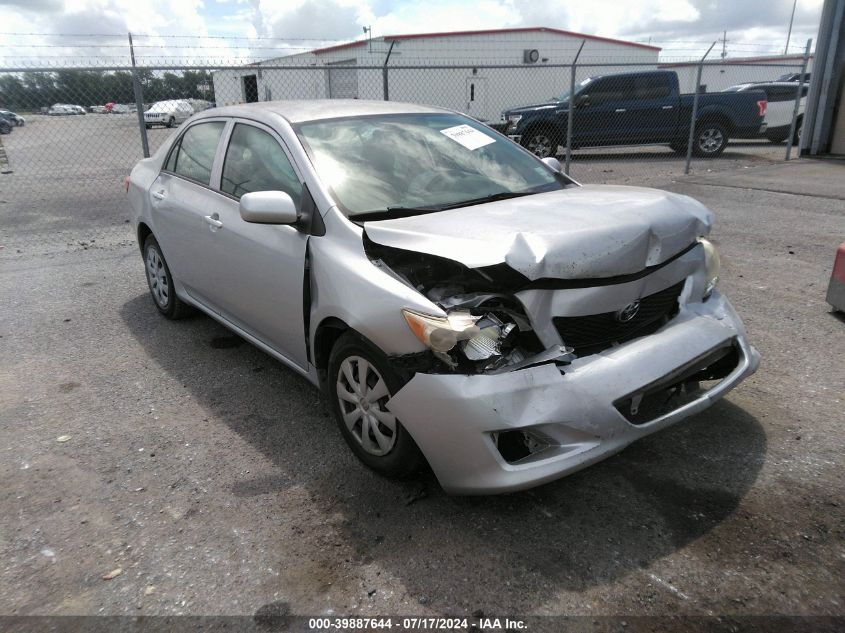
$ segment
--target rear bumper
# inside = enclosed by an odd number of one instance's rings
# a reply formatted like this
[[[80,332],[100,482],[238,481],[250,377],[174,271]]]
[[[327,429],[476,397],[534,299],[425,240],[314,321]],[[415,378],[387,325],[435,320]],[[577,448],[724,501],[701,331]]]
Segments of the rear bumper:
[[[513,491],[538,485],[581,469],[615,453],[636,440],[705,409],[757,369],[760,355],[747,341],[740,319],[725,298],[716,293],[707,302],[685,305],[675,319],[657,332],[596,355],[580,358],[559,370],[553,363],[497,375],[416,374],[390,401],[388,405],[411,433],[446,491],[461,494],[481,494]],[[732,345],[737,348],[737,365],[720,382],[694,399],[654,419],[633,425],[614,404],[672,376],[715,350]],[[507,462],[496,446],[494,434],[527,429],[547,439],[549,447],[515,463]]]

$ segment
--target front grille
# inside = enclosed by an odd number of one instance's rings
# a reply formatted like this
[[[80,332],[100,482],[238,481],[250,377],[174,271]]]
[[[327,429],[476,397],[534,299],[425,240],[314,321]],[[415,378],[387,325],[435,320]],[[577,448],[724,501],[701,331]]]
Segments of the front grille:
[[[638,312],[630,321],[622,322],[617,317],[617,312],[612,312],[586,316],[572,317],[554,317],[553,323],[562,338],[565,345],[575,348],[575,354],[582,355],[596,353],[615,344],[622,343],[637,337],[652,333],[677,314],[679,297],[684,285],[684,280],[670,287],[641,299]]]

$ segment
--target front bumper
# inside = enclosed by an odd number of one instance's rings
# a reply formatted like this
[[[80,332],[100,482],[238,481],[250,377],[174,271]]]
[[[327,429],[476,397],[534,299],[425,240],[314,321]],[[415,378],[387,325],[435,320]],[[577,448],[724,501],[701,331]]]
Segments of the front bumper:
[[[613,454],[638,439],[703,410],[756,370],[760,354],[748,344],[742,323],[727,300],[716,291],[707,302],[684,305],[673,320],[657,332],[600,353],[583,357],[560,369],[553,363],[496,375],[417,374],[389,400],[389,408],[400,419],[423,452],[443,488],[452,494],[474,494],[505,492],[532,487],[572,473]],[[679,370],[716,349],[733,345],[738,350],[736,367],[716,385],[676,409],[644,423],[632,424],[613,404],[674,374]],[[529,428],[552,440],[550,447],[513,464],[506,461],[496,446],[493,434]]]

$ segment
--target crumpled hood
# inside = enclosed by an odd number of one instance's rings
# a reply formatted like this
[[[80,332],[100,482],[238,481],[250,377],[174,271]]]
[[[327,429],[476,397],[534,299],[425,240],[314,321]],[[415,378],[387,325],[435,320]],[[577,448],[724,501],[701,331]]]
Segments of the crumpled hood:
[[[714,215],[700,203],[688,197],[656,189],[609,185],[587,185],[545,193],[417,216],[364,223],[364,229],[370,240],[381,245],[444,257],[474,268],[505,263],[530,279],[552,278],[569,279],[605,277],[635,273],[667,260],[710,231]]]

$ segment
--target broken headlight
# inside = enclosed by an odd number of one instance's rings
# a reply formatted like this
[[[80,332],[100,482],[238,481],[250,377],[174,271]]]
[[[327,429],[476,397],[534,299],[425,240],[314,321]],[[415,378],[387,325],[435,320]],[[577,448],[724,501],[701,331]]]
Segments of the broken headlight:
[[[436,352],[446,353],[453,349],[459,341],[471,338],[478,334],[479,330],[476,324],[479,318],[472,316],[469,312],[461,311],[450,312],[446,317],[441,317],[422,314],[409,310],[403,309],[402,313],[408,325],[417,338],[425,345]]]
[[[720,272],[720,258],[718,252],[715,247],[710,241],[703,238],[699,238],[699,242],[701,243],[704,250],[705,258],[705,274],[706,278],[705,287],[702,299],[706,300],[712,293],[718,281]]]
[[[420,341],[432,350],[437,357],[453,369],[468,362],[473,364],[480,363],[479,368],[489,368],[505,362],[511,363],[523,360],[525,355],[512,347],[518,332],[516,323],[505,323],[491,313],[481,316],[476,316],[467,311],[457,310],[448,312],[446,318],[422,314],[409,310],[402,310],[403,315],[411,330]],[[452,354],[453,350],[458,351],[464,356],[464,361]]]

